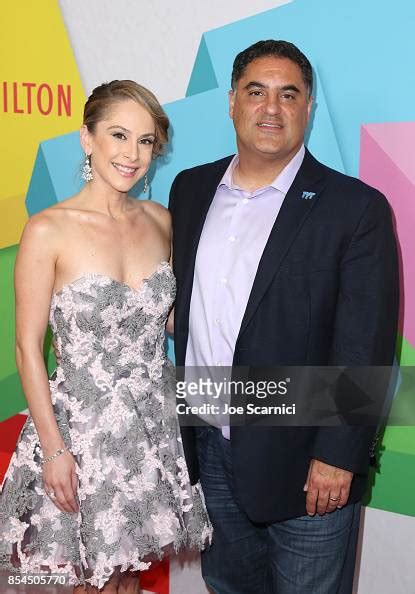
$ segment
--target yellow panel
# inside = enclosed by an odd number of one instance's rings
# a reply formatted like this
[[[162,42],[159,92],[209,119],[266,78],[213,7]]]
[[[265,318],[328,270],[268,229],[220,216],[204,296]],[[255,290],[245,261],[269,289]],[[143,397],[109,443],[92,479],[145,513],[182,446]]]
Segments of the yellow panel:
[[[16,244],[19,242],[23,227],[28,218],[28,217],[24,201],[26,196],[21,196],[0,200],[0,249],[12,245]]]
[[[3,0],[2,5],[2,29],[0,37],[0,58],[1,62],[0,87],[0,151],[2,162],[0,201],[9,200],[11,196],[23,196],[27,190],[39,142],[78,129],[81,122],[85,95],[57,0],[26,0],[22,3],[11,0]],[[24,219],[20,207],[9,210],[12,219],[6,224],[12,226],[6,240],[15,243],[16,233],[20,233]],[[1,239],[3,246],[5,239],[3,228]],[[70,106],[68,99],[68,87],[70,87]],[[46,115],[41,111],[47,112],[50,106],[50,113]]]

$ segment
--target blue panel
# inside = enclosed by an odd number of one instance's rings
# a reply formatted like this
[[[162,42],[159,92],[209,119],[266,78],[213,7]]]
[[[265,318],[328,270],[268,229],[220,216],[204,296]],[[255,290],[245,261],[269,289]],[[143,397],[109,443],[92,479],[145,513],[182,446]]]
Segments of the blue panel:
[[[203,34],[200,44],[186,94],[186,96],[190,96],[202,92],[216,88],[218,85],[215,74],[207,47],[204,35]]]
[[[25,201],[27,210],[29,215],[32,215],[57,202],[56,194],[45,159],[43,151],[41,146],[39,146],[31,179]]]
[[[53,185],[56,193],[57,201],[61,201],[75,194],[82,188],[83,184],[81,177],[81,169],[84,157],[80,144],[79,137],[79,132],[77,131],[42,142],[41,146],[43,150]]]
[[[227,95],[218,89],[195,95],[183,100],[172,103],[165,106],[166,111],[173,124],[173,128],[167,154],[156,162],[156,170],[152,186],[152,198],[162,203],[167,204],[169,190],[172,182],[178,171],[204,162],[208,162],[222,157],[235,151],[235,141],[232,123],[227,114]]]

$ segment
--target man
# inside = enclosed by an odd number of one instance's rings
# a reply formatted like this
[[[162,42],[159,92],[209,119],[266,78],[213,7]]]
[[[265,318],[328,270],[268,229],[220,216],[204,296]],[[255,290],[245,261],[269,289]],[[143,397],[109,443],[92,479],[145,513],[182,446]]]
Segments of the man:
[[[230,114],[236,131],[238,155],[181,172],[172,185],[170,204],[174,227],[174,266],[178,287],[175,315],[176,362],[178,366],[389,365],[393,362],[398,305],[398,291],[396,249],[388,204],[382,194],[357,180],[334,171],[317,162],[304,147],[304,137],[312,106],[312,68],[307,58],[290,42],[269,40],[258,42],[240,53],[235,59],[229,96]],[[202,570],[206,582],[217,594],[275,592],[282,594],[336,594],[343,582],[343,592],[351,592],[355,549],[352,527],[358,525],[359,502],[365,490],[373,431],[365,427],[272,427],[234,426],[221,429],[183,427],[183,438],[192,481],[200,477],[214,528],[214,544],[202,557]],[[344,573],[346,554],[352,557],[347,577]]]

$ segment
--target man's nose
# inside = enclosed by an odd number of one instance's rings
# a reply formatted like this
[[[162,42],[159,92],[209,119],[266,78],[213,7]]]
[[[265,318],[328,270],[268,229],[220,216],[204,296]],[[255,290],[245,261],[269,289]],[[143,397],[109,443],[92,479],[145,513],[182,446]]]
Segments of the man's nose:
[[[278,114],[281,110],[280,97],[278,93],[269,93],[266,98],[265,107],[264,105],[265,112],[271,115],[273,115]]]

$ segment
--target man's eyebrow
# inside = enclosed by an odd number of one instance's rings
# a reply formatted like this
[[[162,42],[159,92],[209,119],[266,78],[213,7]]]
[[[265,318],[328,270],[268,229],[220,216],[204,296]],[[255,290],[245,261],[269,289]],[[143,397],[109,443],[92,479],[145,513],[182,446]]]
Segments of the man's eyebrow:
[[[245,85],[244,89],[248,89],[252,87],[263,88],[268,88],[266,87],[268,86],[263,83],[256,81],[251,81]]]
[[[251,81],[245,85],[244,89],[248,90],[251,88],[269,88],[269,86],[265,84],[258,81]],[[288,84],[279,88],[280,91],[292,91],[297,93],[301,93],[300,89],[295,85],[293,84]]]
[[[293,84],[287,84],[289,85],[285,85],[280,88],[281,91],[293,91],[297,93],[301,93],[300,89]]]

